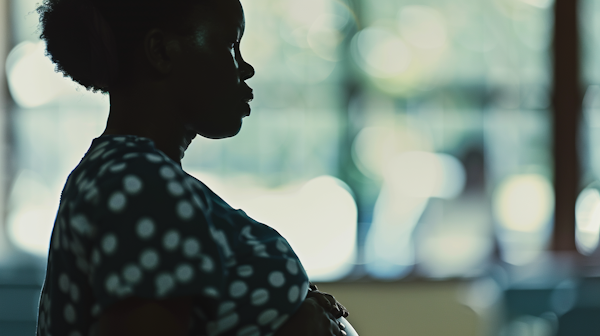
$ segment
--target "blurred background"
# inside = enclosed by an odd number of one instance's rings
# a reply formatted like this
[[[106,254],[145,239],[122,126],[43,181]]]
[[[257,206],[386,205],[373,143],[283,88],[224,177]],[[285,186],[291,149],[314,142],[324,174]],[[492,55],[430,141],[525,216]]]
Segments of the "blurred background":
[[[277,229],[295,249],[313,282],[322,290],[333,293],[352,313],[348,319],[361,335],[417,335],[506,336],[597,335],[600,323],[600,258],[600,151],[595,145],[600,142],[600,1],[586,0],[244,0],[247,28],[240,48],[246,60],[256,68],[256,76],[248,82],[255,92],[251,114],[237,137],[222,140],[196,139],[183,158],[183,167],[235,207],[245,210],[250,216]],[[102,133],[109,112],[108,96],[90,93],[55,72],[38,32],[37,0],[0,0],[0,131],[0,335],[17,336],[34,334],[39,294],[44,278],[49,240],[63,184],[95,138]]]

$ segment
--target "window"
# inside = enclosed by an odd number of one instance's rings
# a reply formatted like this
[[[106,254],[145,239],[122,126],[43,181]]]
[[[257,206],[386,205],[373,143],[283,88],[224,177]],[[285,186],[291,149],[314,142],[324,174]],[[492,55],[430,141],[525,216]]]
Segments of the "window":
[[[390,280],[411,276],[442,278],[477,275],[488,265],[497,239],[503,260],[513,263],[528,261],[515,255],[535,257],[548,247],[554,203],[549,103],[552,8],[551,0],[439,0],[419,1],[397,0],[285,0],[279,1],[257,0],[244,2],[247,28],[241,47],[245,57],[258,71],[249,84],[256,90],[252,114],[237,137],[221,140],[195,139],[183,161],[184,169],[204,182],[233,206],[241,208],[254,218],[276,228],[290,241],[314,281],[331,281],[363,275]],[[14,27],[16,44],[6,63],[11,94],[17,105],[13,108],[14,152],[18,172],[10,193],[7,229],[13,241],[26,250],[45,256],[62,186],[94,138],[101,135],[108,112],[108,97],[86,92],[54,72],[52,64],[44,56],[44,46],[35,35],[35,0],[14,0]],[[537,200],[524,208],[524,200]]]

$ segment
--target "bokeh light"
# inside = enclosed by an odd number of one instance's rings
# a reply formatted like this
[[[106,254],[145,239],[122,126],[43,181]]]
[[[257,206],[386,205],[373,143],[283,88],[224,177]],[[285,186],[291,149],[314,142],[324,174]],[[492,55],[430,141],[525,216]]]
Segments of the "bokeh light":
[[[54,190],[44,182],[42,178],[33,171],[26,170],[19,173],[16,179],[9,197],[9,207],[10,211],[7,221],[7,227],[9,236],[16,245],[25,250],[43,257],[47,256],[51,233],[59,202],[55,196],[57,192],[60,194],[60,190]]]
[[[243,2],[247,26],[241,46],[245,59],[258,70],[249,83],[255,93],[252,116],[244,120],[244,127],[237,137],[218,141],[196,138],[181,164],[235,207],[280,231],[292,243],[314,281],[334,281],[345,277],[358,262],[374,277],[390,280],[401,278],[416,268],[420,276],[439,278],[465,276],[487,261],[496,239],[505,255],[534,255],[544,248],[551,221],[553,195],[545,173],[550,170],[548,125],[549,49],[552,25],[551,14],[552,0],[463,1],[439,0],[418,3],[407,1],[366,1],[358,3],[335,0],[281,1],[257,0]],[[9,90],[17,105],[14,109],[16,169],[22,173],[12,189],[9,213],[11,239],[26,251],[46,252],[53,213],[57,207],[60,187],[93,138],[99,135],[109,107],[107,99],[102,101],[54,71],[30,22],[37,22],[34,0],[22,0],[14,6],[27,21],[15,20],[17,44],[6,62]],[[19,193],[39,181],[51,200],[31,202]],[[592,246],[591,226],[582,224],[581,241]],[[541,168],[542,173],[508,177],[532,165]],[[485,164],[469,163],[474,154],[485,158]],[[499,229],[493,233],[492,208]],[[588,108],[586,116],[598,113]],[[95,120],[92,128],[86,118]]]
[[[274,228],[286,238],[297,254],[311,279],[315,281],[330,281],[341,278],[351,271],[356,259],[356,240],[357,208],[352,193],[347,185],[340,180],[331,176],[322,176],[314,178],[300,186],[296,185],[284,186],[277,190],[261,188],[248,189],[244,195],[238,195],[241,188],[229,184],[217,177],[200,172],[190,172],[205,183],[214,191],[223,197],[235,208],[240,208],[253,218]]]
[[[552,227],[551,221],[554,211],[554,193],[551,182],[544,176],[537,174],[518,174],[507,177],[496,187],[492,199],[493,212],[497,225],[497,233],[500,245],[501,258],[506,262],[517,265],[523,265],[538,259],[546,248]]]
[[[413,58],[412,53],[403,40],[394,33],[382,28],[369,27],[356,34],[352,41],[354,58],[361,68],[371,76],[379,78],[388,78],[395,77],[405,72],[409,67]]]
[[[410,43],[418,48],[427,49],[436,49],[444,47],[447,42],[447,33],[444,21],[443,15],[434,8],[426,6],[414,5],[404,7],[399,11],[398,18],[398,28],[404,38]]]
[[[397,156],[397,158],[387,166],[386,176],[390,176],[388,180],[394,189],[399,191],[403,195],[408,197],[423,198],[435,197],[446,198],[452,198],[457,196],[463,190],[465,181],[465,172],[460,162],[455,158],[446,154],[437,154],[425,152],[406,152]]]
[[[575,234],[577,250],[585,255],[590,255],[597,249],[600,237],[600,192],[598,188],[598,184],[596,183],[582,190],[577,199],[575,215],[576,215],[576,230]]]
[[[46,47],[44,41],[34,42],[25,41],[14,47],[7,58],[6,67],[6,72],[10,91],[13,98],[19,105],[25,108],[30,108],[39,106],[55,101],[60,97],[75,90],[76,86],[70,79],[66,79],[61,74],[54,72],[55,66],[45,54]]]
[[[495,215],[500,224],[505,228],[509,230],[523,232],[533,232],[538,231],[548,224],[553,213],[554,205],[554,194],[552,186],[549,180],[543,176],[534,174],[524,174],[511,176],[505,179],[497,188],[494,194],[493,201]]]
[[[384,182],[374,208],[372,225],[367,237],[365,250],[367,272],[377,278],[390,280],[402,278],[411,271],[415,262],[413,232],[431,197],[446,198],[452,198],[461,193],[464,187],[465,175],[463,166],[452,157],[448,155],[423,152],[404,152],[397,155],[395,159],[389,160],[384,168]],[[460,251],[455,256],[462,262],[470,263]],[[447,244],[453,245],[450,241],[451,237],[440,237]],[[435,239],[431,236],[426,244]],[[477,251],[484,252],[485,248]],[[440,271],[445,271],[441,266]]]

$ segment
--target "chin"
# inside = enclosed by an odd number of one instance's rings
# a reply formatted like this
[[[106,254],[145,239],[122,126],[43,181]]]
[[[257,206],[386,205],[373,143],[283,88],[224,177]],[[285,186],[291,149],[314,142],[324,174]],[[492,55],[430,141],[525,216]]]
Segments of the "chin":
[[[241,118],[238,123],[235,124],[221,125],[217,127],[213,127],[209,129],[202,129],[196,133],[206,138],[213,139],[221,139],[228,138],[232,137],[236,135],[240,132],[242,125]]]

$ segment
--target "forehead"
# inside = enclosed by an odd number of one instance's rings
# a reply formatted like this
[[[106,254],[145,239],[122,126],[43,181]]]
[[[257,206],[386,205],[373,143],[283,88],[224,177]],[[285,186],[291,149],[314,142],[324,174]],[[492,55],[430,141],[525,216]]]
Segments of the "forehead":
[[[239,0],[205,0],[202,4],[195,6],[191,16],[193,22],[203,28],[214,27],[218,31],[223,31],[227,33],[231,31],[243,31],[245,23],[243,10]]]

